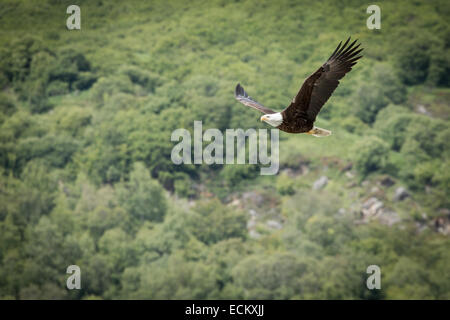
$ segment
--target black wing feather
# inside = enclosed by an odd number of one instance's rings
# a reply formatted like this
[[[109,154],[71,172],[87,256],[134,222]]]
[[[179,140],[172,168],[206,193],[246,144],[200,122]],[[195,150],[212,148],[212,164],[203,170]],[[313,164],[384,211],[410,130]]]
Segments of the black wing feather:
[[[306,116],[308,120],[314,121],[317,115],[339,84],[339,80],[345,76],[362,56],[358,55],[363,49],[358,49],[360,45],[355,46],[357,39],[350,43],[350,36],[341,47],[341,41],[327,61],[314,73],[306,79],[297,95],[291,104],[284,111],[287,116]]]

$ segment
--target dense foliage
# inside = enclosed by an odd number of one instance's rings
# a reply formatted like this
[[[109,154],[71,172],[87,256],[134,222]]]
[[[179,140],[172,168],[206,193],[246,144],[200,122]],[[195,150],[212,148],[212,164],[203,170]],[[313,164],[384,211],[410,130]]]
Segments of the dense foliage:
[[[118,298],[175,299],[450,299],[450,215],[450,128],[448,123],[450,92],[450,37],[448,1],[379,1],[382,11],[382,30],[369,30],[366,26],[366,1],[257,1],[77,1],[81,8],[81,30],[68,31],[65,25],[67,0],[51,0],[38,2],[10,0],[0,2],[0,299],[114,299]],[[235,102],[232,89],[240,81],[252,95],[267,106],[280,109],[287,105],[305,78],[327,58],[339,41],[351,35],[360,39],[365,48],[364,57],[346,77],[319,116],[318,125],[332,130],[334,135],[321,139],[305,135],[280,134],[281,172],[275,176],[260,176],[257,165],[174,165],[171,160],[171,132],[178,127],[192,130],[194,120],[203,120],[203,128],[266,128],[258,120],[260,114]],[[362,219],[362,204],[374,196],[383,202],[383,206],[402,220],[395,223]],[[75,263],[82,269],[82,290],[66,290],[66,267]],[[382,272],[382,290],[368,290],[366,267],[379,264]],[[399,185],[409,191],[407,199],[395,200]],[[326,186],[316,187],[315,180],[326,175]]]

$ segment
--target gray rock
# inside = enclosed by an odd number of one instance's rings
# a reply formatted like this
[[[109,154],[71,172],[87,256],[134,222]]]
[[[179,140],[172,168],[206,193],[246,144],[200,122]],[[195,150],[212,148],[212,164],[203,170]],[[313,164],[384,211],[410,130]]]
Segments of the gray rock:
[[[309,167],[306,165],[301,165],[300,170],[301,168],[301,174],[304,175],[308,174],[309,172]]]
[[[353,179],[355,175],[350,171],[346,171],[345,174],[347,178],[352,179]]]
[[[416,222],[416,227],[419,233],[421,233],[429,228],[428,227],[425,223]]]
[[[401,220],[397,212],[390,210],[386,209],[382,209],[378,216],[378,218],[380,221],[380,222],[389,226],[391,226],[396,223],[397,223]]]
[[[241,204],[241,203],[240,199],[236,198],[237,199],[232,199],[234,200],[230,202],[229,205],[230,206],[240,206]]]
[[[249,213],[252,217],[256,217],[258,215],[256,211],[254,209],[250,209],[249,212]]]
[[[366,201],[362,204],[362,208],[363,222],[367,222],[372,219],[376,219],[380,221],[380,222],[389,226],[399,222],[401,219],[397,212],[391,210],[384,207],[384,203],[375,197],[371,197]]]
[[[428,111],[424,105],[417,105],[417,112],[424,115],[431,116],[431,113]]]
[[[381,190],[376,186],[373,186],[370,191],[370,193],[377,193]]]
[[[313,189],[316,190],[324,188],[327,184],[328,182],[328,178],[325,176],[323,176],[316,180],[313,185]]]
[[[395,191],[395,193],[393,199],[395,201],[401,201],[409,197],[410,197],[410,195],[408,191],[403,187],[398,187]]]
[[[362,213],[364,218],[377,216],[376,215],[380,212],[378,211],[384,206],[383,202],[379,200],[375,197],[371,197],[366,201],[362,204]]]
[[[254,229],[256,226],[256,220],[254,219],[249,219],[247,223],[247,229]]]
[[[375,203],[380,202],[382,202],[375,197],[371,197],[362,204],[362,208],[364,209],[368,209],[372,207]]]
[[[257,239],[261,237],[261,234],[254,230],[250,230],[249,233],[249,237],[255,239]]]
[[[263,202],[264,202],[264,198],[260,193],[253,191],[248,191],[250,192],[245,192],[242,196],[242,200],[247,203],[249,202],[259,207],[262,206]]]
[[[440,215],[447,216],[450,220],[450,209],[444,208],[440,208],[442,209],[438,209],[440,210],[438,211]]]
[[[280,229],[284,226],[281,223],[275,220],[268,220],[266,223],[267,226],[272,229]]]

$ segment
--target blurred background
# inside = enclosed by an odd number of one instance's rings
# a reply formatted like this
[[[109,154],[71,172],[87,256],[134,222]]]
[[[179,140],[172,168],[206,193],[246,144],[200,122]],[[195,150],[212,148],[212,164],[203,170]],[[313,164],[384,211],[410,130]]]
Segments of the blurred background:
[[[66,29],[67,8],[73,1],[0,1],[0,299],[450,299],[450,166],[449,87],[450,6],[448,1],[291,1],[244,0],[240,1],[76,1],[81,9],[81,30]],[[359,39],[365,49],[363,58],[343,80],[318,117],[317,125],[334,131],[332,136],[325,138],[280,133],[280,174],[260,177],[258,165],[173,165],[170,156],[174,144],[169,137],[176,128],[193,129],[194,120],[203,120],[203,128],[269,128],[258,121],[261,114],[234,101],[233,90],[239,81],[249,94],[268,107],[280,110],[289,104],[306,77],[316,70],[348,35]],[[381,7],[381,30],[368,30],[366,8],[373,3]],[[381,290],[367,290],[367,266],[378,265],[381,270]],[[81,267],[81,290],[67,290],[68,265]]]

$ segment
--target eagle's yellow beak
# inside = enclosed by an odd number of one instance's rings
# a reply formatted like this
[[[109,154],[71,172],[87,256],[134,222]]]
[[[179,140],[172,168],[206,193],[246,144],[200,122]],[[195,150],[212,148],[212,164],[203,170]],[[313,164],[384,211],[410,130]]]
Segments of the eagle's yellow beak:
[[[261,117],[260,120],[261,121],[266,121],[267,119],[267,117],[265,115]]]

